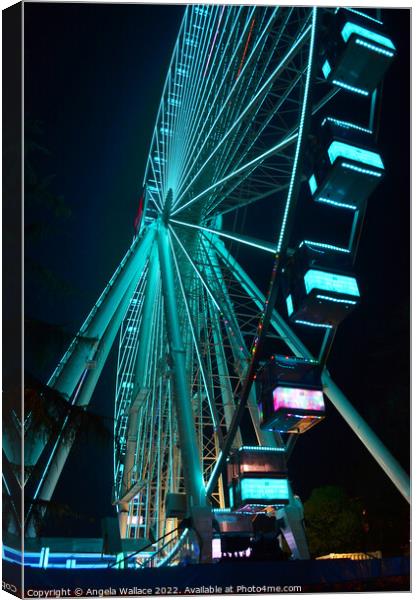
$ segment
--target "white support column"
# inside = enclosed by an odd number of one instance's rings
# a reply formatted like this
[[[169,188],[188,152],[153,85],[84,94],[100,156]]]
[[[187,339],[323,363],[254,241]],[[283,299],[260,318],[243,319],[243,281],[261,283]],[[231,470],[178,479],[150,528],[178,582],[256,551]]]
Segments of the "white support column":
[[[290,501],[288,505],[278,510],[276,516],[280,523],[282,533],[291,551],[291,559],[308,560],[310,557],[304,524],[304,511],[302,503],[298,496],[294,496],[290,486]]]
[[[197,441],[192,403],[186,373],[185,350],[182,339],[176,289],[173,258],[171,252],[168,227],[160,222],[157,235],[162,282],[169,346],[173,364],[176,412],[181,448],[181,453],[184,475],[185,489],[194,526],[200,537],[200,562],[211,562],[211,511],[208,505]]]
[[[120,498],[124,497],[133,483],[131,476],[134,465],[137,442],[139,405],[145,396],[144,388],[149,355],[149,341],[153,331],[152,327],[156,296],[159,284],[159,265],[156,245],[154,245],[151,255],[146,286],[139,337],[139,345],[136,357],[134,371],[135,380],[128,420],[126,453],[124,461],[123,478],[120,494]],[[128,502],[121,502],[119,506],[119,520],[120,534],[122,538],[127,537],[127,530]]]

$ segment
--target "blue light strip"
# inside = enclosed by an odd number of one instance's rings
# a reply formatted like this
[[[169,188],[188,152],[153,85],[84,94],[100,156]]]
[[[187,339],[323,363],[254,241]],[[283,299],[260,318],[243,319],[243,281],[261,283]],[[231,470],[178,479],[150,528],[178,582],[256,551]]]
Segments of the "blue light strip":
[[[345,83],[340,80],[336,79],[333,79],[332,82],[333,84],[352,92],[365,96],[366,96],[370,95],[368,91],[351,85]]]
[[[343,162],[341,166],[344,168],[347,168],[363,174],[369,175],[377,177],[382,177],[382,173],[378,172],[368,169],[361,168],[355,165],[353,165],[349,163]]]
[[[277,253],[281,252],[281,248],[283,241],[290,209],[293,201],[293,192],[298,171],[298,165],[301,148],[301,144],[304,137],[302,134],[304,127],[304,122],[306,117],[307,103],[309,96],[311,84],[311,75],[313,59],[313,53],[315,45],[317,20],[317,9],[315,6],[312,10],[311,35],[310,39],[309,52],[305,81],[303,100],[298,128],[299,134],[297,140],[296,147],[294,155],[292,171],[285,204],[277,246]]]
[[[371,166],[382,169],[385,169],[380,155],[378,153],[367,150],[363,148],[335,140],[330,145],[328,149],[328,154],[332,164],[340,157],[353,160]]]
[[[357,39],[356,42],[357,45],[360,45],[372,51],[389,57],[393,57],[394,56],[394,52],[389,51],[364,41],[361,39]]]
[[[318,328],[324,328],[331,329],[332,327],[331,325],[318,323],[313,323],[308,321],[302,320],[295,320],[295,323],[303,325],[305,325]]]
[[[360,295],[356,280],[354,277],[332,273],[315,269],[309,269],[304,276],[304,280],[307,294],[314,289],[322,290],[359,297]]]
[[[315,200],[319,202],[331,205],[336,207],[341,208],[352,210],[356,210],[357,207],[354,205],[352,205],[344,203],[329,199],[321,197],[320,197]]]
[[[344,128],[357,130],[365,133],[372,134],[372,130],[367,128],[362,127],[358,125],[331,117],[325,117],[322,122],[320,126],[324,126],[326,122],[329,122],[333,123],[338,126]]]
[[[355,14],[359,15],[372,21],[378,24],[382,25],[383,23],[382,21],[375,18],[367,14],[352,8],[345,8],[345,10]]]
[[[114,561],[115,555],[102,555],[101,553],[71,552],[51,552],[49,547],[43,547],[40,552],[24,552],[24,564],[28,566],[47,569],[61,568],[92,569],[107,568],[109,561]],[[22,552],[13,548],[3,545],[3,559],[17,564],[23,564],[22,556]]]
[[[346,43],[348,41],[351,35],[356,34],[388,48],[395,50],[395,47],[391,40],[387,37],[365,28],[357,24],[351,22],[347,22],[344,26],[341,33],[343,39]]]
[[[317,295],[317,298],[332,302],[345,304],[356,305],[357,303],[356,301],[333,298],[329,296],[323,295]]]
[[[300,243],[299,247],[300,247],[304,244],[309,246],[318,247],[325,249],[332,250],[343,253],[350,253],[350,250],[348,249],[325,243],[316,242],[308,240],[305,240]]]
[[[250,452],[254,451],[263,452],[285,452],[285,448],[283,447],[251,446],[241,446],[238,450],[238,452],[245,451],[250,451]]]
[[[50,548],[48,547],[45,548],[45,549],[43,561],[42,567],[46,569],[48,566],[49,556],[50,552]]]

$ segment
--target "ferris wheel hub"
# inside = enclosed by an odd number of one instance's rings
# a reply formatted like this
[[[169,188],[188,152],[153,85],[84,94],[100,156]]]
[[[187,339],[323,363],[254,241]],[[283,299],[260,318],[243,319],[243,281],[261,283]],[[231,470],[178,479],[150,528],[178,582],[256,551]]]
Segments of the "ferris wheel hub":
[[[165,201],[162,214],[162,219],[165,225],[168,226],[169,220],[170,218],[173,205],[173,192],[171,187],[168,191]]]

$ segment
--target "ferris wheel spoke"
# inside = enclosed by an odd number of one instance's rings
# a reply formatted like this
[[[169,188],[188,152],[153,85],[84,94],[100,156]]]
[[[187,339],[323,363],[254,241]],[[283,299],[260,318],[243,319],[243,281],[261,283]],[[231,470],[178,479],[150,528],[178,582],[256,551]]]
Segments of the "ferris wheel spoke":
[[[184,163],[188,159],[188,155],[192,150],[192,145],[189,139],[195,128],[200,128],[202,116],[205,110],[207,100],[210,96],[211,88],[207,92],[207,87],[209,83],[213,86],[217,73],[213,75],[212,73],[216,63],[217,54],[220,52],[220,45],[224,34],[226,34],[228,22],[232,15],[232,11],[228,10],[224,22],[213,59],[211,60],[212,49],[209,53],[209,59],[207,59],[207,51],[217,37],[218,30],[225,8],[224,6],[213,13],[213,27],[207,29],[208,38],[206,43],[200,44],[200,51],[201,59],[198,73],[195,69],[195,80],[188,86],[190,90],[189,95],[189,101],[184,107],[182,114],[182,125],[183,133],[181,146],[178,150],[178,168],[179,172],[177,188],[176,189],[180,188],[184,170]]]
[[[221,50],[221,39],[219,39],[216,49],[216,54],[211,61],[211,53],[209,53],[212,69],[217,63],[217,69],[215,74],[211,81],[211,86],[206,95],[200,98],[200,101],[193,114],[194,119],[189,124],[188,130],[192,136],[190,140],[186,140],[185,148],[189,148],[187,159],[184,163],[183,172],[188,171],[192,171],[195,160],[190,166],[190,161],[195,158],[194,148],[200,148],[200,153],[209,138],[210,134],[227,104],[226,101],[218,110],[214,122],[207,134],[206,127],[213,115],[212,114],[218,106],[217,102],[220,96],[225,93],[227,79],[230,79],[230,73],[225,66],[226,59],[231,62],[238,51],[243,37],[245,33],[245,26],[238,42],[235,46],[233,54],[230,57],[227,50],[237,27],[239,27],[239,17],[242,9],[240,6],[237,13],[234,17],[233,25],[229,33],[228,39],[223,52]],[[221,73],[222,66],[225,72],[221,81],[217,83],[217,78]],[[211,93],[214,86],[218,87],[214,98],[211,97]],[[219,61],[216,61],[217,53],[221,55]],[[223,28],[221,35],[225,34],[227,28]],[[233,9],[229,9],[229,16],[232,15]],[[179,194],[182,186],[178,186],[178,192]],[[209,105],[209,110],[205,110],[206,105]],[[203,134],[204,140],[200,141]],[[204,114],[204,122],[201,123]],[[255,7],[251,13],[253,14]]]
[[[275,254],[275,248],[274,244],[269,244],[268,242],[261,240],[256,240],[247,236],[245,236],[234,234],[221,230],[214,229],[200,225],[196,225],[185,222],[179,221],[171,218],[170,223],[199,230],[218,235],[232,240],[258,249],[267,252]]]
[[[206,214],[215,213],[220,214],[224,214],[231,211],[251,203],[288,188],[289,184],[288,177],[285,177],[285,183],[273,187],[269,186],[265,192],[261,193],[251,194],[246,198],[240,195],[234,200],[231,194],[241,186],[259,166],[264,164],[269,158],[280,156],[284,161],[292,160],[292,155],[282,154],[296,141],[298,129],[297,127],[290,131],[288,138],[245,164],[238,167],[234,173],[230,173],[226,176],[213,184],[206,190],[202,192],[196,197],[190,200],[187,204],[173,212],[174,215],[178,214],[182,209],[198,201],[202,201],[210,194],[215,193],[214,199],[211,203],[206,200]],[[335,89],[329,92],[321,99],[316,103],[312,110],[312,116],[318,112],[337,94],[339,90]],[[237,176],[241,176],[235,180],[229,188],[221,189],[221,187]],[[215,198],[220,196],[220,200]]]
[[[220,421],[214,401],[212,391],[209,386],[209,380],[203,360],[200,353],[200,346],[198,342],[195,325],[191,315],[190,307],[185,290],[172,241],[170,239],[171,250],[183,301],[186,311],[189,326],[200,371],[208,401],[214,429],[219,439],[220,445],[222,442],[222,435],[220,427]]]
[[[286,93],[277,92],[277,101],[275,106],[268,107],[260,105],[255,116],[251,119],[247,119],[244,127],[240,129],[238,137],[239,143],[234,143],[234,140],[223,148],[221,157],[217,161],[216,177],[220,177],[224,175],[232,165],[238,166],[250,156],[250,152],[257,142],[264,131],[268,126],[275,115],[280,115],[282,105],[292,91],[293,87],[289,81]],[[262,81],[267,69],[269,62],[277,47],[280,36],[278,36],[276,42],[269,51],[270,55],[265,61],[264,68],[256,67],[256,73],[250,74],[250,76],[257,75],[256,80]],[[250,86],[246,86],[246,96],[248,102],[255,91],[257,91],[257,87],[251,90]],[[301,73],[297,71],[297,76],[295,79],[295,85],[301,80],[303,72],[301,68]],[[275,97],[271,89],[265,99],[265,105],[268,99]],[[275,133],[275,138],[283,132],[278,129]],[[243,96],[242,103],[244,104],[246,100]],[[290,69],[290,63],[286,68]]]
[[[198,50],[198,57],[193,59],[188,53],[182,52],[183,59],[179,68],[179,73],[181,84],[184,88],[184,92],[181,102],[181,110],[176,123],[175,147],[173,151],[173,169],[175,173],[175,189],[178,185],[179,173],[182,157],[182,150],[186,145],[185,140],[187,133],[187,119],[192,106],[192,100],[202,84],[202,72],[204,68],[204,51],[207,41],[211,36],[214,28],[217,17],[218,7],[208,16],[208,21],[203,29],[204,35],[204,40],[198,39],[196,42]],[[187,33],[184,30],[183,39],[183,44],[185,43],[187,35],[192,36],[194,32],[192,28],[188,28]],[[200,23],[204,17],[207,22],[207,16],[200,15]],[[195,46],[191,49],[195,51]],[[202,25],[196,25],[198,28]]]
[[[173,228],[169,225],[169,229],[174,236],[179,246],[186,257],[188,261],[191,265],[193,269],[204,286],[214,305],[216,306],[217,310],[221,310],[205,278],[202,274],[189,254],[184,246]]]
[[[155,184],[155,188],[154,192],[158,195],[158,201],[151,193],[151,199],[155,205],[159,213],[161,213],[164,202],[163,193],[163,188],[161,180],[157,175],[157,170],[154,164],[154,159],[151,159],[150,164],[152,174],[153,178],[149,180],[151,183]]]
[[[241,166],[218,181],[215,182],[196,196],[192,198],[186,203],[171,211],[173,216],[184,210],[193,204],[200,200],[200,201],[214,190],[235,177],[240,177],[242,181],[247,175],[247,171],[254,168],[263,162],[268,158],[283,151],[286,148],[297,140],[298,134],[295,133],[285,138],[268,150]]]
[[[274,81],[280,74],[287,64],[300,49],[308,40],[308,35],[311,29],[311,24],[300,37],[298,41],[294,43],[289,51],[262,86],[246,106],[232,125],[226,132],[191,180],[188,185],[178,197],[176,203],[183,208],[188,204],[181,205],[181,201],[192,185],[208,163],[213,159],[216,153],[230,136],[248,113],[262,101],[264,96],[272,85]]]
[[[276,8],[272,13],[267,23],[260,34],[254,46],[237,76],[231,82],[231,89],[226,88],[226,82],[229,77],[230,80],[230,74],[227,70],[218,88],[218,92],[211,102],[211,107],[206,117],[202,128],[194,129],[198,136],[197,140],[193,147],[200,147],[197,156],[191,156],[194,159],[192,164],[186,163],[189,172],[192,172],[195,164],[208,142],[212,133],[220,126],[220,122],[226,115],[229,120],[233,118],[231,111],[238,112],[238,107],[244,100],[244,96],[240,98],[238,103],[236,97],[232,102],[232,96],[240,94],[243,88],[243,94],[249,94],[250,90],[247,86],[242,88],[242,84],[243,76],[250,66],[254,72],[259,66],[254,58],[258,57],[263,44],[266,38],[266,33],[269,29],[270,25],[275,17],[277,10]],[[218,100],[221,94],[227,95],[222,101],[210,129],[206,131],[205,126],[210,118],[212,113],[218,105]],[[231,62],[242,45],[243,41],[241,36],[232,56],[228,61]],[[252,27],[254,11],[249,14],[246,23]],[[246,27],[242,35],[246,36],[248,32]],[[181,188],[176,192],[181,195]],[[200,142],[202,135],[205,138]],[[222,56],[227,56],[225,52]],[[265,61],[267,65],[269,61]]]
[[[233,356],[233,369],[237,370],[239,378],[239,385],[244,381],[248,366],[249,352],[242,334],[242,324],[237,322],[239,312],[236,299],[233,303],[233,294],[231,294],[230,281],[228,289],[225,284],[225,277],[221,270],[220,266],[215,250],[207,240],[203,240],[202,247],[208,258],[211,271],[217,282],[218,288],[217,297],[222,298],[224,302],[222,309],[225,315],[227,315],[226,333]],[[269,431],[265,431],[260,428],[260,421],[255,390],[252,388],[249,394],[248,403],[249,411],[257,440],[260,445],[271,447],[279,446],[283,448],[283,442],[279,434],[275,434]],[[231,425],[236,407],[236,403],[234,399],[230,407],[228,426],[228,432]],[[234,444],[239,445],[239,435],[235,439]],[[253,299],[248,296],[247,298],[253,304]],[[221,345],[221,348],[224,344],[224,339]],[[258,310],[255,315],[258,316]],[[236,432],[239,433],[239,427]]]

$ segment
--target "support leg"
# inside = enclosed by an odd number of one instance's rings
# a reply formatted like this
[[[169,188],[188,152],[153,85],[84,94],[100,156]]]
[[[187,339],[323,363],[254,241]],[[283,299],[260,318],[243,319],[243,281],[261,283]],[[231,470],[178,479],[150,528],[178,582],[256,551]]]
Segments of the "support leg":
[[[278,510],[277,515],[282,532],[291,551],[291,558],[294,559],[308,560],[310,558],[304,525],[304,512],[301,500],[291,492],[291,496],[290,503],[284,508]]]
[[[171,253],[168,228],[161,223],[158,232],[158,246],[161,269],[162,285],[164,298],[169,346],[173,365],[176,410],[181,449],[185,488],[189,504],[189,509],[193,524],[201,538],[200,557],[200,562],[209,562],[211,558],[211,531],[207,527],[207,519],[204,515],[210,513],[210,524],[211,522],[211,512],[208,506],[197,441],[191,397],[186,375],[186,369],[185,352],[181,332],[175,280],[173,258]]]

